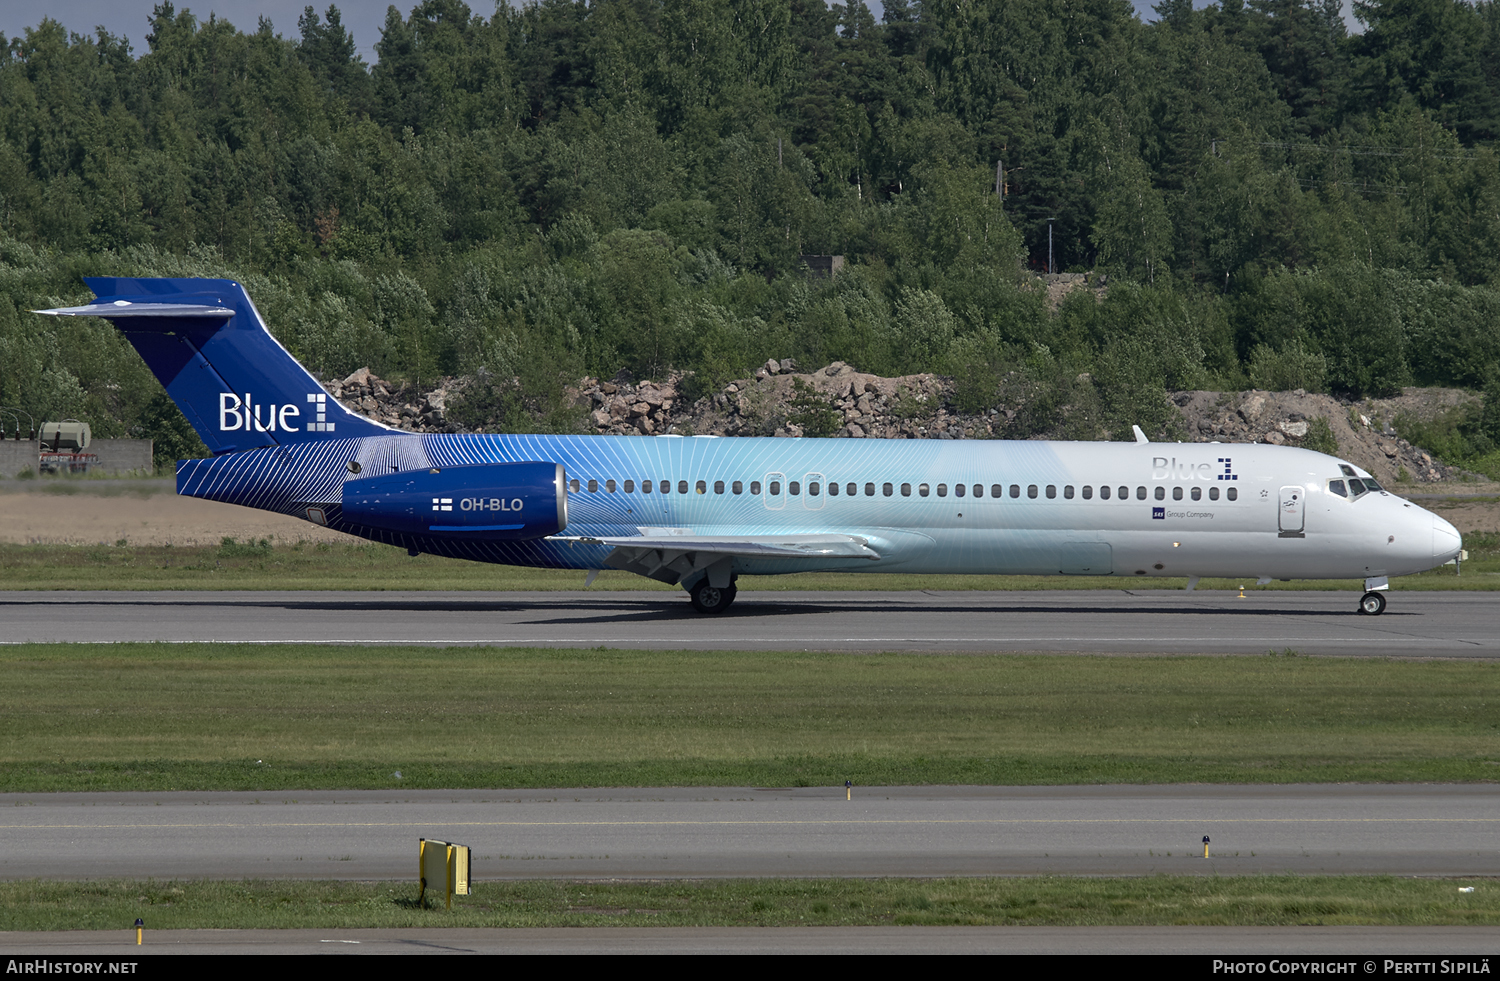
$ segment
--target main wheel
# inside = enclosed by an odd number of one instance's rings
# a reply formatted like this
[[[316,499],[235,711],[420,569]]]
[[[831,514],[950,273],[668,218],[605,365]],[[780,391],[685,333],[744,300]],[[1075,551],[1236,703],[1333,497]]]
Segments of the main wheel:
[[[1360,601],[1358,611],[1361,615],[1379,615],[1385,610],[1386,600],[1383,594],[1379,592],[1371,591],[1364,594]]]
[[[700,613],[715,614],[724,613],[732,603],[737,593],[736,587],[732,584],[726,587],[715,587],[705,578],[691,589],[689,594],[692,605]]]

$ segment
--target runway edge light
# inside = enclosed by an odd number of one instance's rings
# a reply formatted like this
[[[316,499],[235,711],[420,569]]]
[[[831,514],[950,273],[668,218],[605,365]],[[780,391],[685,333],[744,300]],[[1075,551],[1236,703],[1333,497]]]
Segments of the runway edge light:
[[[425,901],[425,893],[430,886],[435,889],[442,885],[446,908],[451,909],[453,895],[470,895],[470,850],[468,846],[423,838],[419,838],[419,905]]]
[[[136,941],[138,946],[143,944],[143,919],[138,917],[135,921]]]

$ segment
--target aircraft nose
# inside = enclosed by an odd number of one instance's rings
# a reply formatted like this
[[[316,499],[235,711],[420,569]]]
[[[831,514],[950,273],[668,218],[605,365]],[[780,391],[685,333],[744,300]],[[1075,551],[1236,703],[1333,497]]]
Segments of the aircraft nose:
[[[1454,526],[1446,520],[1434,515],[1432,519],[1432,546],[1434,559],[1440,564],[1456,557],[1460,553],[1462,541],[1460,534]]]

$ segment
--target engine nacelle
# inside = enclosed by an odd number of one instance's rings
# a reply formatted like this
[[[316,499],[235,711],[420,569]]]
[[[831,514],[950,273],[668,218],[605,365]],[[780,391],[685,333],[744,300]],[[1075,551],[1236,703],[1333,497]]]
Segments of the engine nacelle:
[[[342,518],[363,526],[431,537],[435,536],[478,540],[523,541],[558,533],[567,525],[567,491],[564,467],[555,463],[529,462],[522,463],[466,465],[407,471],[348,480],[343,485]]]

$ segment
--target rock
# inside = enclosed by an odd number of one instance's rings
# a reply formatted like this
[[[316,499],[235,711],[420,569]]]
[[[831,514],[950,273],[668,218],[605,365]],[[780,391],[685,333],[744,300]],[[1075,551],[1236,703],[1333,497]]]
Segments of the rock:
[[[775,375],[779,373],[781,369],[780,363],[773,359],[771,359],[766,362],[763,369],[767,375]]]
[[[373,376],[367,367],[362,367],[343,380],[341,384],[346,388],[351,386],[366,387],[370,384],[370,380]]]
[[[608,412],[602,409],[594,411],[591,415],[594,425],[599,428],[604,428],[611,424],[612,415]]]
[[[1277,426],[1280,430],[1288,435],[1299,439],[1306,436],[1308,429],[1308,423],[1304,421],[1295,421],[1291,422],[1282,422]]]
[[[779,364],[780,371],[784,373],[795,371],[796,367],[795,361],[792,359],[782,359]]]
[[[1287,439],[1279,432],[1273,430],[1264,435],[1265,442],[1275,445],[1284,445]]]

